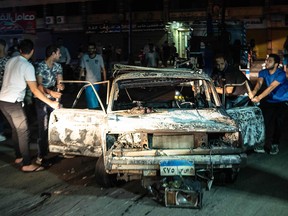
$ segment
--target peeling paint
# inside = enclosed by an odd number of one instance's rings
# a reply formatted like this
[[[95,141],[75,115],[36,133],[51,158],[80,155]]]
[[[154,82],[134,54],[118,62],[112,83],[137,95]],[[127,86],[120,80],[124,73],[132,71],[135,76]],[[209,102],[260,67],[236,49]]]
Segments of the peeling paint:
[[[200,167],[209,173],[213,172],[210,167],[223,168],[241,167],[245,163],[247,156],[244,152],[243,145],[252,146],[264,142],[263,117],[261,111],[258,107],[249,107],[226,110],[222,107],[219,97],[211,80],[205,73],[200,72],[175,69],[151,69],[125,66],[121,67],[117,66],[114,74],[119,74],[113,82],[107,108],[106,110],[70,109],[65,108],[53,111],[50,117],[49,128],[49,147],[52,152],[67,152],[80,155],[99,156],[103,150],[106,171],[113,173],[128,173],[132,170],[140,173],[145,170],[156,174],[161,160],[169,160],[180,159],[193,161],[196,168]]]
[[[159,109],[153,113],[138,115],[131,115],[124,112],[123,113],[111,114],[109,117],[108,123],[111,130],[118,131],[132,131],[136,130],[143,131],[164,130],[195,131],[206,131],[213,132],[226,131],[228,132],[237,131],[236,122],[227,116],[225,116],[216,109],[202,110],[163,110]]]

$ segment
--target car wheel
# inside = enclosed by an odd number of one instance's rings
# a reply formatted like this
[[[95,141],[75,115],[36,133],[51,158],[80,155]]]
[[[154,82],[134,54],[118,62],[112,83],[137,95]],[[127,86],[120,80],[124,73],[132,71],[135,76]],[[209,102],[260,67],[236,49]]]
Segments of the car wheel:
[[[225,169],[218,171],[220,172],[214,173],[215,180],[214,178],[215,185],[216,184],[220,186],[223,186],[227,184],[230,184],[235,182],[238,176],[238,174],[240,170],[239,168],[228,168],[230,169]]]
[[[117,180],[117,174],[108,174],[105,169],[104,160],[103,155],[99,157],[96,163],[95,170],[95,179],[98,184],[103,187],[107,188],[116,186]]]
[[[239,168],[234,168],[226,170],[226,182],[229,183],[234,183],[236,180],[238,176],[238,174],[240,170]]]

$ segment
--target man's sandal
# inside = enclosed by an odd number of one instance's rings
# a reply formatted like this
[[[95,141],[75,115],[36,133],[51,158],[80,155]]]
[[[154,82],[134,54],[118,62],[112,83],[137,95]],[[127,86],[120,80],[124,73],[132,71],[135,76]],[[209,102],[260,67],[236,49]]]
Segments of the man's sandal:
[[[45,168],[41,166],[38,166],[33,169],[31,170],[24,170],[22,166],[21,171],[26,173],[29,172],[37,172],[45,170]]]

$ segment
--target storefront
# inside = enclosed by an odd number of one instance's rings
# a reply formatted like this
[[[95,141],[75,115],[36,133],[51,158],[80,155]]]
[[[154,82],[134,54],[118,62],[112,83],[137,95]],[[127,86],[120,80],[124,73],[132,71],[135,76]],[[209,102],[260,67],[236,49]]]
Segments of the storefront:
[[[7,43],[7,48],[11,46],[12,44],[13,38],[17,38],[19,40],[23,38],[28,38],[34,40],[35,40],[36,28],[36,16],[35,12],[24,12],[20,13],[12,12],[9,12],[5,13],[0,13],[0,34],[2,39],[4,39]]]

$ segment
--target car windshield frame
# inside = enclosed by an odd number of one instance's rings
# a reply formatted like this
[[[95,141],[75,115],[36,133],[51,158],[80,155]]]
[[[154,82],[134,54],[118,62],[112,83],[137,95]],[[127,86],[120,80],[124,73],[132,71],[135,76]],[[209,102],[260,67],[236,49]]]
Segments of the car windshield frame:
[[[178,76],[161,76],[153,74],[152,76],[131,76],[124,79],[118,78],[112,86],[111,95],[112,97],[109,104],[108,111],[123,111],[142,106],[160,109],[160,108],[171,109],[175,108],[180,109],[205,109],[219,107],[222,105],[219,97],[211,80],[200,77],[193,76],[189,77],[185,76],[184,77]],[[203,96],[204,94],[204,99],[200,102],[192,101],[192,98]],[[124,103],[122,108],[118,106],[121,101]],[[126,99],[122,99],[124,95]]]

